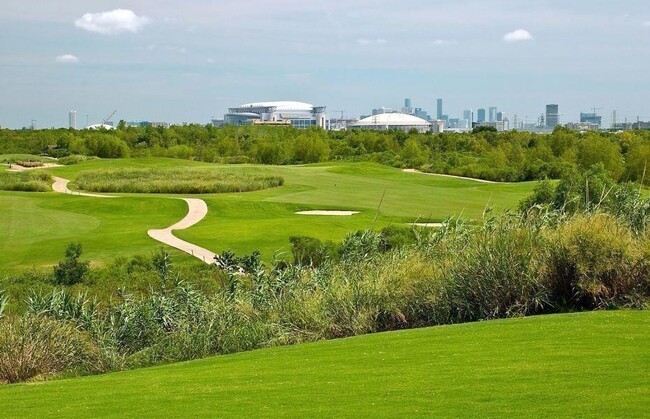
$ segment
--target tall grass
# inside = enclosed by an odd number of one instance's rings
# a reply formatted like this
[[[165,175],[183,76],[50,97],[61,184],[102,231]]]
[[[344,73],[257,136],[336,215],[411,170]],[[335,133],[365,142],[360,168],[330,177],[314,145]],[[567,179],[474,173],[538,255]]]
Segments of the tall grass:
[[[285,182],[281,176],[263,176],[226,172],[219,170],[181,169],[111,169],[109,170],[85,171],[80,173],[74,181],[75,187],[82,190],[100,192],[127,193],[169,193],[190,194],[213,193],[245,192],[281,186]]]
[[[204,274],[214,281],[221,281],[222,287],[205,292],[181,280],[179,274],[168,275],[171,266],[165,263],[165,282],[175,281],[140,295],[119,291],[103,305],[82,294],[75,296],[65,289],[31,293],[23,320],[0,318],[0,334],[6,333],[5,345],[15,345],[20,334],[42,329],[33,318],[46,318],[63,328],[61,334],[70,333],[75,343],[90,340],[90,350],[75,350],[76,361],[53,369],[33,367],[30,371],[61,371],[93,372],[138,367],[253,349],[398,329],[555,312],[624,307],[645,309],[650,298],[650,243],[646,232],[636,232],[614,216],[603,214],[556,215],[541,213],[522,215],[509,214],[490,218],[480,225],[469,225],[449,220],[441,230],[414,229],[415,243],[402,247],[387,247],[382,233],[365,231],[349,234],[336,251],[324,252],[318,242],[300,246],[299,265],[278,261],[268,268],[262,265],[257,254],[237,258],[231,252],[222,256],[223,267]],[[0,369],[0,379],[15,381],[16,373]],[[30,352],[37,352],[36,346],[49,345],[49,341],[36,339]],[[88,359],[93,359],[94,369],[88,369]],[[20,379],[32,378],[23,372]],[[308,255],[312,250],[320,260]]]
[[[45,192],[51,190],[52,179],[49,174],[41,171],[25,171],[23,172],[0,172],[0,190],[36,192]]]

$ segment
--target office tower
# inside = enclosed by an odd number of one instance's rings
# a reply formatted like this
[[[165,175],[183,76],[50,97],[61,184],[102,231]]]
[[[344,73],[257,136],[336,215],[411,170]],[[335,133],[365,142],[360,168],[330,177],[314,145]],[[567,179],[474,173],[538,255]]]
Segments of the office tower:
[[[596,111],[591,113],[580,113],[580,122],[583,123],[589,123],[598,125],[600,128],[600,126],[602,122],[602,116],[598,115],[597,115]]]
[[[437,118],[438,120],[442,120],[443,118],[443,100],[441,99],[437,99]]]
[[[489,122],[496,122],[497,107],[489,107]]]
[[[412,108],[412,102],[410,98],[406,98],[404,102],[404,107],[407,108]]]
[[[486,120],[486,110],[482,108],[479,108],[477,112],[477,122],[480,123],[485,122]]]
[[[501,112],[497,112],[496,119],[497,122],[500,122],[504,120],[504,114]]]
[[[77,112],[74,110],[73,110],[69,112],[69,128],[74,129],[76,129],[77,128],[76,121]]]
[[[550,129],[554,129],[559,123],[559,106],[556,104],[546,104],[546,127]]]
[[[472,110],[464,110],[463,113],[463,119],[470,121],[470,123],[473,122],[472,119]]]

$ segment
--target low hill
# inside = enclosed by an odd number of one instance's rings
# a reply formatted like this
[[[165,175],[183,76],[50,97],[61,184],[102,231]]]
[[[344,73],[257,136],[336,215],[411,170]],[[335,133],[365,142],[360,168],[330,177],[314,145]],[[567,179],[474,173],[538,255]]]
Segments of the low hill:
[[[3,417],[290,417],[413,417],[417,416],[512,417],[648,417],[650,411],[650,312],[617,311],[544,316],[438,327],[362,336],[353,338],[254,351],[196,361],[93,377],[0,387],[0,402]]]

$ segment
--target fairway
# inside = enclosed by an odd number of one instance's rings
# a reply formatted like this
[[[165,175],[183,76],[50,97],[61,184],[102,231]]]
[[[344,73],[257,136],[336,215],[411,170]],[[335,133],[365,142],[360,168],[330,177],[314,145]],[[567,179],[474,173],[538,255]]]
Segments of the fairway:
[[[284,186],[254,192],[194,195],[207,203],[209,210],[207,217],[191,229],[174,232],[179,238],[215,252],[229,249],[241,253],[259,249],[268,261],[276,251],[285,252],[290,250],[288,240],[291,235],[308,235],[324,240],[340,241],[349,231],[369,228],[378,229],[391,224],[403,224],[418,221],[441,221],[450,216],[460,216],[466,219],[480,219],[485,208],[492,207],[497,212],[516,208],[517,203],[531,192],[536,183],[502,184],[488,184],[467,180],[402,172],[398,169],[371,163],[332,163],[303,166],[218,165],[180,160],[146,158],[148,159],[92,160],[76,165],[47,169],[53,175],[73,180],[81,171],[102,169],[139,168],[210,170],[251,175],[280,176],[284,178]],[[48,193],[0,192],[0,265],[4,271],[54,264],[61,256],[66,244],[71,241],[81,242],[84,247],[84,257],[96,263],[105,263],[120,255],[149,254],[161,245],[146,236],[149,229],[167,227],[184,217],[187,206],[179,198],[188,195],[123,194],[121,199],[107,200]],[[360,211],[356,215],[348,217],[306,216],[294,214],[299,211],[320,209]],[[180,261],[185,262],[192,259],[181,254]]]
[[[650,396],[650,313],[618,311],[544,316],[456,325],[369,335],[339,340],[261,350],[153,368],[76,379],[0,387],[0,403],[3,407],[3,417],[261,417],[562,417],[648,417]]]

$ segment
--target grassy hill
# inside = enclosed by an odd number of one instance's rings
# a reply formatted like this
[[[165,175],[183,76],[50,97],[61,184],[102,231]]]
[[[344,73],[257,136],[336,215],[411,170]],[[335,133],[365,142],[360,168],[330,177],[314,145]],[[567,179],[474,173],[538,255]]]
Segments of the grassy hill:
[[[647,417],[650,412],[650,312],[618,311],[545,316],[438,327],[362,336],[353,338],[262,350],[158,367],[84,378],[0,387],[0,402],[3,417],[278,417],[400,417],[429,416],[509,417]]]
[[[277,250],[289,251],[288,238],[292,235],[311,235],[321,239],[339,241],[349,231],[368,228],[380,228],[390,224],[425,220],[440,221],[451,215],[461,215],[466,218],[479,218],[488,204],[498,211],[513,207],[534,188],[534,183],[508,184],[488,184],[451,178],[404,173],[397,169],[370,163],[333,163],[305,166],[226,166],[180,160],[152,159],[93,160],[75,165],[48,169],[54,175],[72,179],[83,170],[126,168],[187,168],[282,176],[285,181],[283,187],[244,193],[198,195],[208,203],[209,211],[207,218],[192,228],[176,234],[181,238],[217,252],[227,249],[243,252],[259,249],[267,260]],[[184,216],[187,206],[174,195],[158,195],[132,194],[120,199],[108,200],[48,193],[0,192],[0,266],[5,270],[16,270],[34,266],[51,265],[60,259],[68,241],[80,241],[84,247],[84,256],[96,263],[106,262],[118,255],[148,254],[161,245],[146,235],[147,229],[168,227]],[[295,211],[307,209],[347,209],[361,212],[351,217],[299,216]],[[179,260],[190,260],[190,256],[181,256],[177,253]]]

